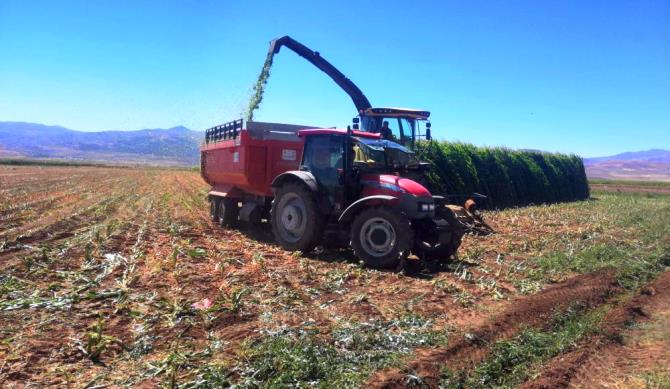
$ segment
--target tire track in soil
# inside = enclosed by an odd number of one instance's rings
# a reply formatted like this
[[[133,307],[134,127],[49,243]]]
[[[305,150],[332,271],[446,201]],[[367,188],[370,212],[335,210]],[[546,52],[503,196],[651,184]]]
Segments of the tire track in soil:
[[[670,272],[665,272],[641,290],[641,293],[606,314],[601,325],[601,332],[597,335],[584,340],[577,345],[573,351],[558,356],[551,360],[539,377],[522,385],[522,389],[545,389],[575,387],[582,388],[603,387],[607,381],[612,387],[616,379],[625,378],[626,367],[635,367],[635,373],[640,373],[640,368],[663,360],[667,363],[670,353],[665,347],[654,350],[645,350],[641,353],[622,344],[625,328],[631,324],[648,322],[657,315],[670,309]]]
[[[421,377],[427,386],[436,388],[439,381],[442,367],[446,365],[453,369],[469,369],[486,357],[493,342],[510,338],[524,326],[533,327],[540,327],[549,322],[557,310],[567,308],[570,304],[580,303],[590,308],[603,304],[611,296],[621,291],[616,282],[616,271],[612,268],[607,268],[594,272],[575,276],[559,284],[548,287],[535,295],[517,298],[510,301],[507,309],[489,319],[487,323],[467,333],[469,338],[462,336],[446,347],[435,349],[416,350],[416,357],[402,369],[393,369],[375,373],[368,381],[365,387],[376,388],[406,388],[405,380],[408,373]]]

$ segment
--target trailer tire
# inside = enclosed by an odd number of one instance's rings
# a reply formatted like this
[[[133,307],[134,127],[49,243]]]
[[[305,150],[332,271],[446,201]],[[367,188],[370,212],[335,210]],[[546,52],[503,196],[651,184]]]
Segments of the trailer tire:
[[[232,227],[236,225],[238,220],[239,209],[237,204],[237,200],[228,198],[224,198],[219,201],[219,203],[217,207],[218,221],[221,227]]]
[[[279,188],[272,203],[271,212],[271,222],[273,234],[277,243],[286,250],[308,252],[312,250],[317,244],[322,235],[324,224],[324,218],[319,211],[312,191],[308,190],[305,186],[297,183],[287,183]]]
[[[391,269],[396,268],[408,255],[412,245],[414,234],[409,220],[405,215],[386,207],[366,208],[356,216],[352,225],[350,244],[356,256],[364,261],[367,267],[376,268]]]
[[[218,210],[220,199],[216,197],[211,197],[209,201],[210,203],[210,217],[211,221],[216,222],[218,222]]]

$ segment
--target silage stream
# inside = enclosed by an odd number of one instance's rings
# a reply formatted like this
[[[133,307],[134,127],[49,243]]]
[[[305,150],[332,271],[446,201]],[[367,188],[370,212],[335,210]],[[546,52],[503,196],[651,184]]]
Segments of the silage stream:
[[[274,53],[271,51],[268,53],[262,69],[259,75],[256,83],[253,88],[253,93],[250,99],[245,117],[246,121],[252,121],[253,117],[254,111],[258,109],[262,101],[264,92],[265,90],[265,86],[270,75],[270,70],[272,66]]]

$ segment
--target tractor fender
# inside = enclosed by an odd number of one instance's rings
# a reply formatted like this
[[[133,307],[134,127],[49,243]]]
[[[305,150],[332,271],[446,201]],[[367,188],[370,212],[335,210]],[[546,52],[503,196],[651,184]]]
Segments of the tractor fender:
[[[393,196],[385,195],[372,195],[357,200],[348,206],[340,216],[338,219],[338,222],[348,222],[352,220],[360,210],[366,206],[371,203],[379,202],[385,204],[393,203],[397,202],[398,198]]]
[[[302,183],[312,191],[316,193],[318,190],[318,185],[315,177],[311,172],[303,171],[289,171],[281,174],[274,178],[272,182],[271,187],[274,189],[278,188],[283,185],[287,182],[293,181]]]
[[[311,172],[299,170],[300,171],[288,171],[277,176],[273,181],[271,185],[272,189],[276,194],[276,190],[285,184],[290,182],[302,184],[313,194],[320,212],[325,215],[331,213],[332,204],[330,202],[328,196],[320,194],[319,186],[317,180]]]

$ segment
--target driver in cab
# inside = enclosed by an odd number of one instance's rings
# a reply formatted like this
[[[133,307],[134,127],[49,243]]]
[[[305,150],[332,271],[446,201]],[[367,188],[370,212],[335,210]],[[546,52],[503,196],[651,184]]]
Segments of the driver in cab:
[[[387,121],[383,121],[382,126],[379,132],[384,140],[394,140],[395,138],[393,134],[391,129],[389,127],[389,122]]]
[[[311,157],[312,161],[310,169],[311,173],[326,185],[335,185],[338,180],[338,169],[342,169],[342,161],[341,156],[343,152],[339,149],[332,149],[328,147],[318,146],[314,149]],[[333,165],[333,160],[335,161]]]

